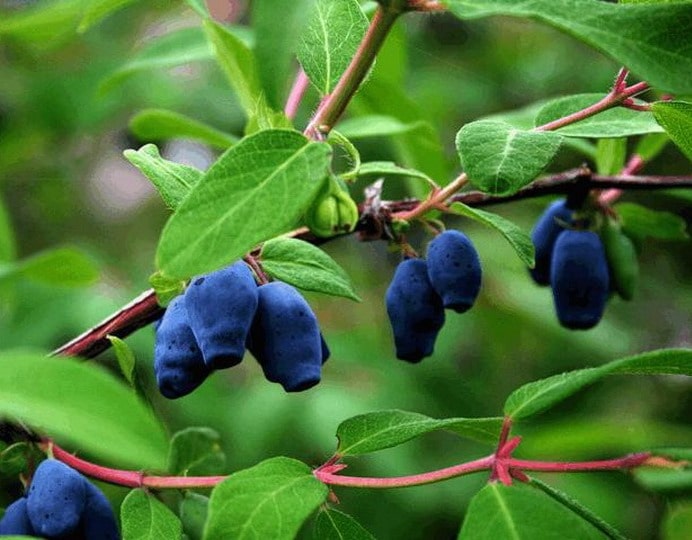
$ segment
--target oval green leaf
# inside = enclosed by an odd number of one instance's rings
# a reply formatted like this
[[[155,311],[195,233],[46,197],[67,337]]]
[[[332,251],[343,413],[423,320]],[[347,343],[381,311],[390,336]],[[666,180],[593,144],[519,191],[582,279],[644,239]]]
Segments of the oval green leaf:
[[[288,283],[300,289],[348,298],[353,300],[360,301],[346,272],[342,267],[321,249],[307,242],[289,238],[277,238],[264,243],[261,253],[261,260],[263,268],[268,274],[277,279]]]
[[[225,474],[226,456],[221,447],[221,440],[219,434],[210,428],[194,427],[177,432],[171,439],[167,470],[171,475],[200,476]]]
[[[692,161],[692,103],[681,101],[661,101],[652,104],[652,110],[656,120],[665,130],[673,141],[688,158]]]
[[[483,120],[467,124],[459,130],[456,139],[456,145],[462,165],[470,180],[479,190],[496,195],[508,195],[514,193],[534,180],[549,163],[560,148],[562,137],[554,132],[527,131],[515,128],[505,122]]]
[[[149,410],[128,387],[96,364],[82,362],[69,358],[50,358],[38,353],[18,351],[0,352],[0,416],[19,420],[72,448],[91,454],[118,465],[142,469],[161,469],[165,466],[168,442],[164,428]]]
[[[152,495],[139,488],[130,492],[123,501],[121,508],[121,519],[123,540],[147,540],[178,539],[182,538],[182,525],[177,516],[165,505]]]
[[[318,513],[313,531],[313,540],[375,540],[375,537],[370,533],[351,516],[337,510],[330,508],[325,508]]]
[[[224,153],[189,194],[165,226],[159,244],[156,257],[158,268],[170,277],[184,278],[218,268],[241,257],[259,243],[286,232],[295,226],[318,192],[327,173],[331,151],[329,145],[310,141],[297,132],[286,130],[266,130],[247,137]]]
[[[360,455],[396,446],[430,432],[438,430],[446,430],[471,439],[491,443],[496,442],[502,425],[502,418],[477,418],[473,419],[463,418],[435,419],[416,413],[398,410],[385,410],[359,415],[343,421],[337,428],[337,437],[339,441],[337,452],[340,456]]]
[[[277,457],[265,461],[253,467],[233,474],[214,489],[211,496],[209,507],[209,515],[204,535],[204,540],[221,540],[231,538],[238,540],[247,540],[261,538],[269,538],[277,540],[292,540],[308,517],[325,501],[328,493],[328,487],[316,479],[309,467],[302,462],[284,457]]]

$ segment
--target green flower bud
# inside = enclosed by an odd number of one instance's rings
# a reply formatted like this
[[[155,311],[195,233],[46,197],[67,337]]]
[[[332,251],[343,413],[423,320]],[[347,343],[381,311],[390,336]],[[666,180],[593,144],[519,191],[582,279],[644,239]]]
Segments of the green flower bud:
[[[616,220],[606,219],[601,228],[600,233],[605,249],[611,276],[611,288],[615,289],[620,297],[625,300],[632,300],[639,274],[639,267],[636,250],[633,242],[621,229],[620,225]]]
[[[350,196],[347,190],[336,177],[330,177],[306,215],[306,223],[312,233],[319,237],[328,237],[353,231],[359,216],[357,205]]]

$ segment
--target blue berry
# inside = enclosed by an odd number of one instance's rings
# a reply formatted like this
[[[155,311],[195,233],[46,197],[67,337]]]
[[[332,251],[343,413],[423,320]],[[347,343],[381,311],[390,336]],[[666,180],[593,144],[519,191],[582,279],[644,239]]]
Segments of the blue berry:
[[[321,356],[322,354],[321,363],[323,364],[328,360],[331,354],[328,345],[325,340],[322,334],[320,332],[321,348]]]
[[[215,369],[231,367],[241,362],[245,351],[245,345],[251,324],[257,307],[258,299],[257,287],[252,272],[246,264],[241,261],[213,273],[193,279],[185,293],[185,304],[188,314],[190,326],[200,347],[206,364]]]
[[[551,264],[551,282],[555,307],[559,321],[563,326],[573,329],[587,329],[596,325],[602,317],[610,290],[609,271],[604,248],[600,238],[595,232],[578,230],[566,230],[559,234],[554,247]]]
[[[442,233],[430,242],[427,257],[427,266],[428,276],[434,289],[442,299],[444,307],[462,313],[471,308],[475,301],[480,291],[482,271],[478,255],[470,239],[460,231],[450,230]]]
[[[84,540],[118,540],[121,538],[115,516],[112,508],[108,500],[105,496],[96,486],[85,480],[86,488],[86,500],[82,519],[81,528]]]
[[[154,354],[154,369],[159,390],[166,398],[175,399],[188,394],[202,384],[211,371],[205,364],[201,353],[189,324],[184,296],[180,295],[170,303],[156,331],[156,338]]]
[[[85,505],[86,499],[86,480],[77,472],[68,466],[54,459],[46,459],[38,466],[33,476],[27,497],[26,507],[28,516],[36,535],[51,538],[69,536],[76,534]]]
[[[286,283],[272,282],[259,287],[259,302],[248,345],[250,350],[262,367],[266,378],[270,381],[280,383],[287,392],[295,392],[305,390],[319,383],[321,375],[321,366],[329,352],[323,344],[317,320],[309,305],[296,289]]]
[[[444,323],[445,318],[442,300],[433,288],[428,276],[428,266],[423,259],[408,259],[398,265],[385,297],[387,310],[393,331],[397,358],[411,362],[417,362],[432,354],[437,335]]]
[[[565,200],[559,200],[552,203],[543,213],[532,230],[531,236],[535,249],[535,267],[530,270],[531,275],[535,282],[540,285],[549,285],[550,281],[550,270],[553,248],[559,234],[565,230],[563,224],[571,224],[573,211],[567,207]]]
[[[5,510],[4,515],[0,521],[0,535],[34,535],[35,533],[28,516],[27,509],[27,499],[23,497],[8,506]]]

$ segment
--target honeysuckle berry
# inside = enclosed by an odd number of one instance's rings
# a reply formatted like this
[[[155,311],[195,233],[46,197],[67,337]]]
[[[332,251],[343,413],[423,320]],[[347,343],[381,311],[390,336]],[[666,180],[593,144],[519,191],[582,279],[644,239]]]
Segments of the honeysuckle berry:
[[[154,353],[154,369],[158,386],[161,394],[170,399],[174,399],[187,395],[201,385],[212,370],[205,363],[201,352],[189,324],[184,295],[180,295],[170,303],[156,330],[156,337]]]
[[[459,313],[463,313],[472,307],[480,291],[482,275],[481,265],[478,254],[470,239],[463,233],[453,230],[449,230],[440,234],[429,243],[427,257],[427,270],[431,285],[441,298],[445,308],[454,310]]]
[[[348,192],[347,188],[335,177],[330,177],[325,183],[325,185],[306,214],[306,224],[313,234],[319,237],[328,237],[353,231],[359,218],[358,208]]]
[[[419,259],[407,259],[398,265],[385,297],[387,311],[393,332],[397,358],[415,363],[432,354],[436,338],[445,321],[443,301],[430,283],[426,261]]]
[[[43,537],[56,538],[76,536],[85,506],[86,500],[86,481],[79,473],[63,463],[53,459],[46,459],[35,470],[27,496],[27,515],[36,534]]]
[[[185,292],[185,304],[190,325],[207,366],[216,369],[231,367],[241,362],[245,352],[245,345],[257,306],[258,300],[257,286],[252,271],[244,262],[239,261],[234,264],[215,272],[193,279]]]
[[[609,272],[605,252],[600,237],[592,231],[580,230],[565,230],[559,234],[554,246],[551,264],[551,284],[556,312],[560,323],[567,328],[576,329],[589,329],[596,325],[602,317],[609,294]]]
[[[529,271],[535,282],[540,285],[550,285],[550,268],[554,244],[559,234],[565,230],[565,225],[571,223],[572,219],[573,211],[567,207],[566,200],[561,199],[550,204],[537,221],[532,231],[531,236],[535,249],[535,267]]]
[[[319,383],[321,375],[321,366],[328,351],[323,344],[317,319],[307,302],[296,289],[285,283],[276,281],[258,287],[259,302],[248,345],[250,350],[262,367],[266,378],[270,381],[280,383],[287,392],[295,392],[305,390]]]
[[[27,499],[23,497],[10,504],[5,510],[5,512],[0,522],[0,535],[26,535],[31,536],[35,534],[34,530],[29,519],[27,511]]]
[[[85,479],[86,489],[86,498],[82,520],[80,527],[84,540],[120,540],[120,535],[117,522],[112,507],[102,491]]]

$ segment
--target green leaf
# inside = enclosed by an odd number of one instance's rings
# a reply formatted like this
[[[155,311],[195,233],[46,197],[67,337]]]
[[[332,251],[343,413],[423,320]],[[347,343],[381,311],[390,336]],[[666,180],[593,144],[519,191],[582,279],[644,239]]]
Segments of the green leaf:
[[[555,26],[605,53],[660,90],[683,94],[692,92],[692,79],[688,76],[692,71],[692,43],[689,39],[692,29],[692,14],[687,4],[657,5],[619,5],[593,0],[535,0],[520,2],[513,0],[444,0],[455,15],[462,19],[498,15],[507,15],[533,19]]]
[[[496,442],[502,423],[502,418],[482,418],[472,419],[464,418],[434,419],[421,414],[398,410],[386,410],[359,415],[343,421],[337,428],[338,447],[337,452],[340,456],[361,455],[396,446],[427,433],[438,430],[447,430],[471,439],[491,443]]]
[[[14,232],[10,218],[10,216],[2,199],[0,199],[0,263],[3,263],[13,261],[16,257],[16,242]]]
[[[677,492],[689,491],[692,487],[692,448],[661,448],[650,450],[653,455],[667,458],[670,460],[679,462],[679,466],[673,468],[645,467],[640,467],[633,471],[636,480],[650,490],[661,492],[666,492],[670,491]]]
[[[121,465],[142,469],[163,469],[168,445],[165,430],[149,409],[120,381],[97,365],[84,363],[70,358],[50,358],[38,353],[18,351],[5,351],[0,354],[0,416],[19,420],[81,451]]]
[[[8,35],[16,39],[20,39],[44,45],[60,41],[72,36],[83,11],[84,0],[56,0],[52,2],[40,2],[29,6],[24,9],[18,10],[13,13],[4,13],[0,19],[0,36]]]
[[[354,300],[361,301],[355,291],[348,275],[332,258],[319,248],[305,241],[289,238],[276,238],[265,243],[261,252],[261,258],[263,269],[274,278],[304,290],[323,293],[328,295],[345,297]]]
[[[541,412],[570,396],[585,387],[610,374],[667,374],[692,375],[692,349],[663,349],[648,352],[614,361],[599,367],[583,369],[564,373],[529,383],[517,389],[507,398],[504,408],[505,414],[515,419],[521,419]]]
[[[204,536],[205,540],[270,538],[276,540],[293,539],[306,519],[325,501],[329,488],[314,477],[310,468],[302,462],[283,457],[278,457],[264,461],[253,467],[233,474],[214,489],[210,498],[209,515]]]
[[[334,147],[342,148],[345,153],[345,157],[348,163],[349,169],[343,173],[339,171],[339,177],[343,180],[347,180],[354,177],[357,173],[361,166],[361,159],[359,151],[352,142],[337,130],[332,129],[329,134],[326,141]]]
[[[499,483],[489,483],[474,496],[468,508],[464,522],[458,538],[462,540],[468,539],[481,540],[511,539],[516,540],[555,539],[566,540],[600,540],[604,537],[596,528],[559,502],[533,486],[517,482],[510,487]]]
[[[184,292],[186,287],[186,281],[178,279],[170,278],[159,272],[154,272],[149,278],[149,282],[155,292],[157,297],[157,301],[160,306],[165,307],[176,297]]]
[[[467,124],[459,130],[456,139],[456,145],[462,165],[472,183],[481,190],[496,195],[508,195],[514,193],[535,179],[549,163],[557,152],[563,139],[557,133],[519,130],[504,122],[482,120]]]
[[[124,150],[124,156],[152,182],[158,191],[166,205],[172,209],[176,209],[202,177],[204,173],[195,168],[166,160],[160,156],[158,148],[152,144],[148,144],[137,150]]]
[[[599,140],[597,145],[596,164],[597,172],[602,175],[615,175],[619,173],[624,166],[627,153],[627,138],[607,138]]]
[[[331,508],[323,508],[317,516],[312,536],[314,540],[375,540],[375,537],[371,534],[356,521],[352,516]]]
[[[364,162],[356,172],[348,176],[357,177],[379,176],[390,177],[399,177],[420,179],[425,181],[429,184],[435,183],[428,175],[420,171],[413,169],[399,166],[393,162],[385,161]]]
[[[349,64],[362,40],[368,26],[368,21],[357,0],[316,0],[312,15],[302,37],[302,42],[298,51],[298,59],[312,83],[323,97],[331,92]]]
[[[101,21],[109,15],[121,9],[134,2],[136,0],[89,0],[83,8],[84,12],[78,27],[76,31],[83,33],[91,27]]]
[[[113,335],[108,335],[106,336],[113,348],[121,371],[128,383],[135,389],[135,368],[136,362],[134,353],[125,341]]]
[[[0,451],[0,475],[6,477],[14,477],[27,470],[28,466],[28,458],[32,450],[31,446],[27,443],[23,442],[19,442],[8,446]]]
[[[239,138],[216,129],[204,123],[178,113],[163,109],[145,109],[133,117],[128,124],[130,129],[138,138],[146,140],[162,140],[174,138],[184,138],[196,140],[218,148],[225,149],[238,142]]]
[[[634,203],[619,203],[614,207],[621,220],[623,229],[628,235],[642,239],[648,237],[663,240],[684,240],[688,238],[685,220],[681,217],[666,211],[656,211]]]
[[[557,129],[556,133],[569,137],[603,138],[626,137],[650,133],[659,133],[663,130],[656,122],[652,113],[647,111],[637,111],[622,107],[614,107],[570,125]],[[579,94],[558,98],[544,105],[537,114],[535,121],[537,127],[584,109],[600,101],[606,95],[602,94]],[[636,103],[642,104],[645,103],[635,99]]]
[[[226,456],[221,447],[221,439],[217,432],[208,428],[196,427],[198,428],[188,428],[178,432],[171,439],[167,470],[170,474],[178,476],[199,476],[224,474],[226,465]]]
[[[225,27],[210,20],[204,20],[204,26],[207,37],[213,46],[217,61],[227,78],[248,118],[253,118],[259,111],[265,114],[270,110],[265,101],[260,84],[254,54],[249,46]]]
[[[179,513],[185,534],[192,540],[202,540],[204,529],[208,514],[209,498],[190,491],[184,494],[179,506]]]
[[[656,120],[665,130],[673,141],[688,158],[692,160],[692,103],[681,101],[660,101],[652,104],[652,110]]]
[[[247,137],[223,154],[194,188],[165,226],[157,251],[157,265],[167,276],[183,278],[215,269],[239,258],[259,243],[286,232],[299,223],[299,219],[317,194],[328,171],[331,150],[328,144],[310,141],[297,132],[285,130],[266,130]]]
[[[386,137],[409,132],[427,125],[422,121],[406,123],[394,117],[382,115],[366,115],[352,118],[342,121],[338,124],[339,130],[343,135],[351,139],[367,138],[372,137]]]
[[[286,0],[254,0],[251,5],[252,11],[252,24],[256,34],[255,52],[259,78],[266,93],[269,104],[276,109],[283,107],[288,91],[288,86],[295,76],[293,61],[315,0],[291,0],[290,9],[286,9]]]
[[[99,278],[99,272],[93,260],[82,251],[70,246],[65,246],[40,252],[32,256],[17,262],[0,265],[0,280],[22,278],[43,283],[54,286],[77,287],[93,284]]]
[[[521,261],[530,268],[535,267],[535,249],[530,236],[514,223],[496,214],[478,209],[472,208],[460,202],[455,202],[450,206],[450,210],[456,214],[468,217],[494,229],[501,233],[508,242],[514,249]]]
[[[123,540],[144,540],[179,539],[182,535],[182,525],[177,516],[161,502],[153,496],[141,489],[135,489],[130,492],[123,501],[121,508],[121,519]]]
[[[531,478],[531,485],[535,486],[564,506],[583,518],[600,531],[608,538],[615,540],[627,540],[625,536],[605,521],[583,505],[566,494],[535,478]]]
[[[140,50],[129,56],[128,60],[110,76],[101,83],[101,88],[102,93],[113,88],[130,76],[139,72],[157,69],[164,69],[201,60],[209,60],[213,58],[213,51],[202,30],[197,27],[180,29],[157,38],[148,43]]]
[[[661,528],[662,528],[660,539],[664,540],[687,540],[692,529],[692,501],[688,499],[675,502],[668,506]]]
[[[205,0],[185,0],[186,5],[187,4],[196,12],[202,17],[205,18],[209,17],[209,12],[207,8]]]

